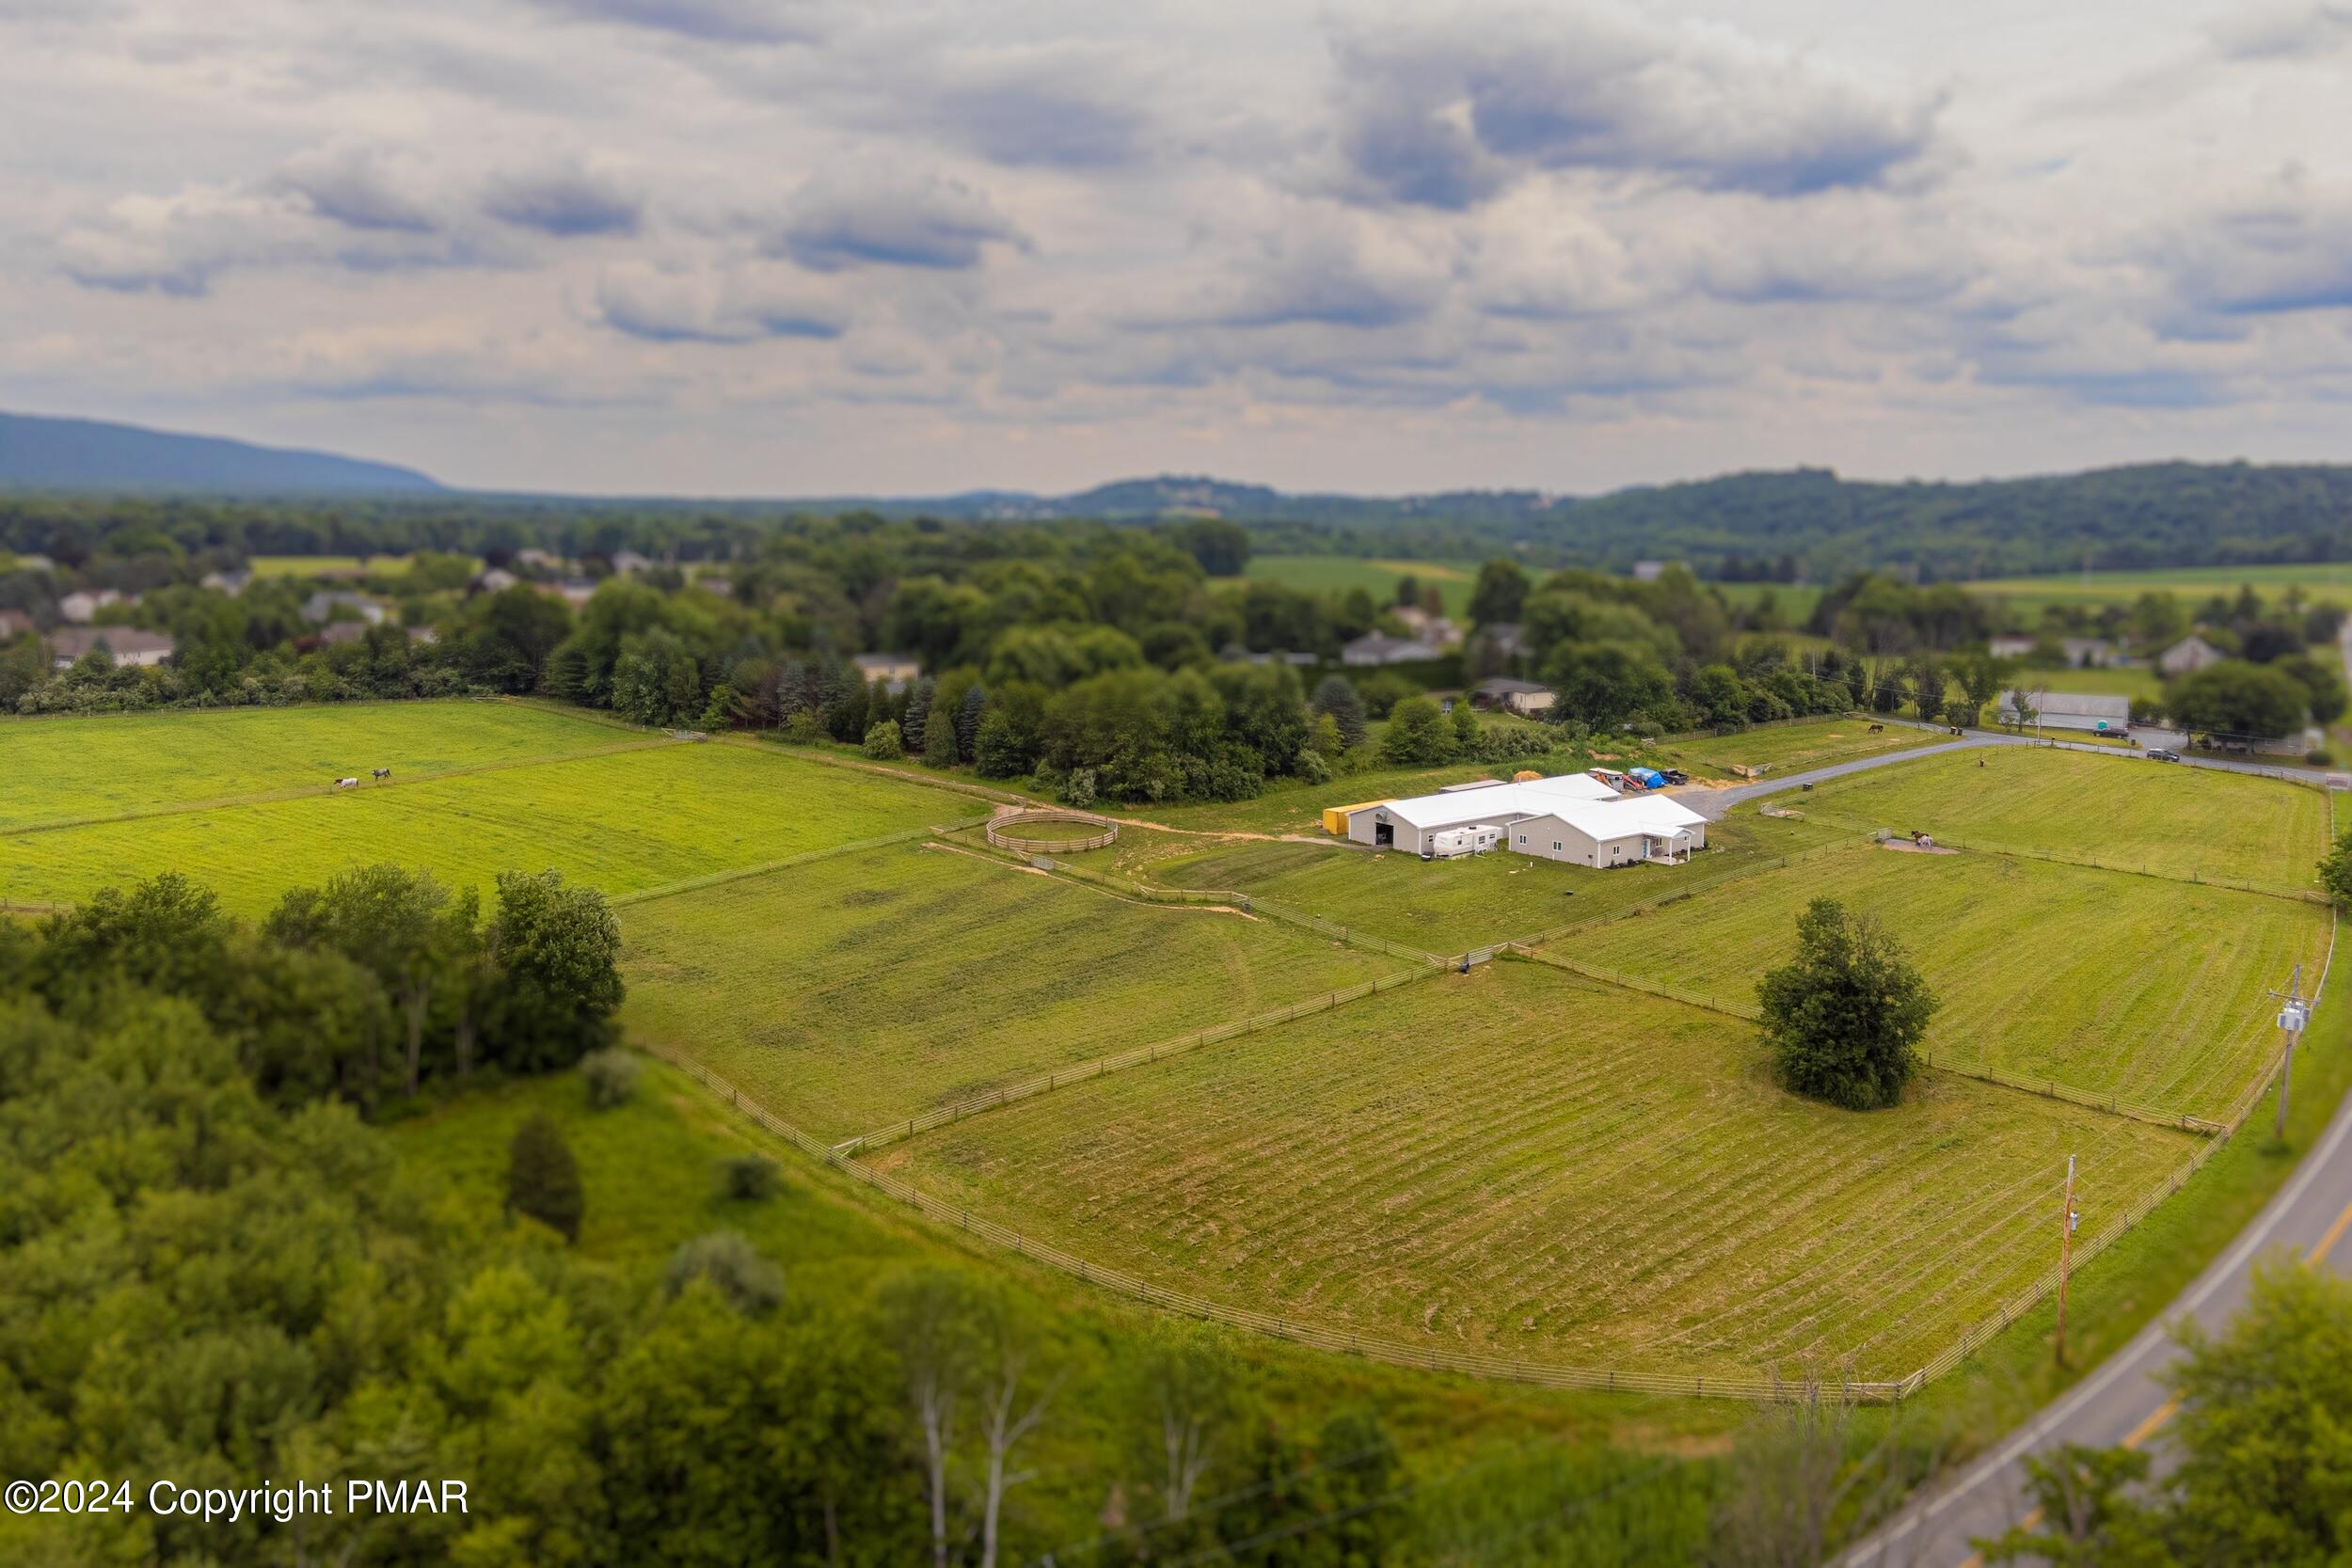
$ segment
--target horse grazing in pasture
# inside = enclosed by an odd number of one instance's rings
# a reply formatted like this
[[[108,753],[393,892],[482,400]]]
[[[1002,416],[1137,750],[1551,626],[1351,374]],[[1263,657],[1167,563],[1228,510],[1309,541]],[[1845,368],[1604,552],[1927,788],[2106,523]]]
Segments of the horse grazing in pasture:
[[[389,780],[392,771],[389,768],[372,768],[372,776],[375,782],[384,782]]]
[[[343,777],[335,781],[334,788],[340,789],[348,789],[356,786],[359,781],[355,777]]]

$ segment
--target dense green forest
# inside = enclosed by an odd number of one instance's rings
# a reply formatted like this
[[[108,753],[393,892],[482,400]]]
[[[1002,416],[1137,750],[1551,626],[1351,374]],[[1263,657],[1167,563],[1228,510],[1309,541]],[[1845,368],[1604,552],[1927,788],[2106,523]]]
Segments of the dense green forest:
[[[190,549],[213,547],[273,554],[548,547],[572,556],[628,547],[685,560],[723,558],[755,546],[765,534],[827,518],[975,523],[1005,532],[1091,520],[1146,529],[1209,515],[1241,526],[1258,551],[1446,559],[1509,553],[1536,567],[1580,565],[1619,574],[1640,560],[1685,561],[1705,579],[1826,581],[1859,569],[1897,569],[1930,581],[2079,569],[2087,559],[2101,569],[2352,560],[2352,467],[2339,466],[2160,463],[2048,477],[1973,482],[1863,483],[1818,469],[1745,473],[1577,499],[1522,491],[1468,491],[1394,499],[1296,494],[1208,480],[1136,480],[1057,499],[990,493],[920,500],[855,499],[761,502],[585,500],[470,495],[278,501],[24,494],[0,499],[0,547],[77,562],[100,537],[134,520]]]

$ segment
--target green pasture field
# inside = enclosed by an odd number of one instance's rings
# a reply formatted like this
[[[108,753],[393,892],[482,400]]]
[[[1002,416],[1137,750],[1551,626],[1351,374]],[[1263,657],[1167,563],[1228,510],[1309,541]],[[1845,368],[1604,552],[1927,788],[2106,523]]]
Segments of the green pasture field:
[[[1803,800],[1808,816],[1866,829],[1927,830],[1977,848],[2018,851],[2185,879],[2247,882],[2283,891],[2309,890],[2330,834],[2329,799],[2318,789],[2266,778],[2051,749],[1981,748],[1921,759],[1824,783]]]
[[[633,1035],[695,1055],[798,1127],[836,1141],[1036,1073],[1263,1012],[1399,970],[1399,962],[1310,935],[1297,927],[1216,910],[1149,905],[955,849],[908,844],[635,904],[623,911],[628,993],[624,1021]]]
[[[2285,984],[2296,962],[2315,979],[2329,939],[2328,912],[2297,901],[1990,854],[1931,855],[1867,847],[1757,875],[1712,895],[1572,933],[1554,945],[1568,959],[1688,990],[1731,1011],[1754,1014],[1756,980],[1794,954],[1796,919],[1812,897],[1827,895],[1879,920],[1905,944],[1942,1003],[1924,1045],[1934,1060],[2055,1082],[2154,1109],[2219,1121],[2280,1050],[2265,989]]]
[[[492,768],[663,742],[607,722],[517,704],[454,701],[170,711],[92,717],[0,721],[0,833],[36,824],[121,816],[262,795],[320,792],[339,777],[358,776],[372,789],[371,768],[391,767],[394,784],[462,769]]]
[[[1167,1286],[1344,1331],[1583,1365],[1696,1371],[1839,1370],[1880,1380],[1907,1374],[2046,1269],[2068,1152],[2079,1156],[2078,1203],[2088,1227],[2151,1190],[2189,1156],[2193,1136],[1947,1075],[1929,1076],[1900,1109],[1858,1116],[1798,1099],[1773,1087],[1751,1028],[1734,1020],[1507,960],[1402,989],[1260,1035],[955,1123],[875,1156],[926,1191],[1099,1262]]]
[[[1821,586],[1806,584],[1715,582],[1708,585],[1721,593],[1727,603],[1736,610],[1754,607],[1769,591],[1783,621],[1790,627],[1801,627],[1808,622],[1825,591]]]
[[[1447,615],[1458,620],[1466,614],[1480,562],[1472,561],[1416,561],[1317,555],[1254,555],[1245,566],[1244,579],[1274,581],[1303,592],[1342,594],[1361,587],[1378,607],[1393,604],[1397,581],[1408,575],[1439,588]]]
[[[284,800],[0,836],[0,893],[15,902],[77,902],[99,889],[176,870],[214,888],[232,913],[261,914],[290,886],[314,884],[346,866],[389,861],[427,869],[452,885],[487,887],[498,870],[555,868],[612,896],[926,826],[968,820],[985,809],[963,797],[729,744],[662,747]]]
[[[1602,918],[1646,901],[1696,892],[1764,868],[1785,856],[1854,834],[1846,828],[1751,815],[1708,826],[1708,847],[1684,865],[1642,864],[1605,870],[1502,851],[1442,861],[1325,845],[1243,841],[1193,854],[1152,861],[1141,874],[1164,886],[1236,891],[1293,904],[1340,924],[1442,954],[1540,933],[1567,924]]]
[[[2194,567],[2118,572],[2075,573],[1971,581],[1961,585],[1970,593],[2000,600],[2030,624],[2047,605],[2097,608],[2111,604],[2128,606],[2143,592],[2168,593],[2197,603],[2217,594],[2232,597],[2248,585],[2265,600],[2278,600],[2289,588],[2300,587],[2309,602],[2352,605],[2352,562]]]
[[[349,555],[293,556],[257,556],[249,558],[247,565],[257,578],[299,578],[314,576],[320,573],[396,572],[405,569],[407,557],[404,554],[383,554],[363,559]]]
[[[1730,778],[1733,766],[1766,767],[1774,774],[1792,773],[1867,757],[1935,744],[1950,737],[1899,723],[1889,723],[1876,735],[1869,726],[1878,721],[1867,718],[1821,718],[1783,725],[1771,725],[1725,736],[1707,736],[1661,740],[1652,749],[1662,762],[1699,774]]]

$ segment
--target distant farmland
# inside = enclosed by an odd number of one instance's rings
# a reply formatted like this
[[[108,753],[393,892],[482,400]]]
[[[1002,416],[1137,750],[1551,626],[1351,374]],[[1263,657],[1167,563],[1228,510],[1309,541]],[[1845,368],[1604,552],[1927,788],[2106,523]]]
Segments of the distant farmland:
[[[1394,603],[1397,581],[1409,575],[1440,590],[1447,614],[1457,619],[1466,615],[1479,563],[1473,561],[1414,561],[1320,555],[1253,555],[1245,567],[1246,578],[1277,582],[1301,591],[1322,593],[1364,589],[1378,607]]]
[[[1784,1095],[1770,1084],[1748,1027],[1696,1009],[1582,982],[1533,965],[1506,961],[1465,976],[1442,976],[1213,1050],[1098,1081],[930,1133],[876,1159],[942,1198],[1143,1278],[1332,1329],[1578,1364],[1799,1373],[1807,1367],[1881,1378],[1903,1376],[2049,1265],[2045,1237],[2071,1148],[2081,1157],[2086,1227],[2149,1192],[2195,1145],[2189,1135],[1949,1077],[1932,1079],[1900,1110],[1857,1117]]]

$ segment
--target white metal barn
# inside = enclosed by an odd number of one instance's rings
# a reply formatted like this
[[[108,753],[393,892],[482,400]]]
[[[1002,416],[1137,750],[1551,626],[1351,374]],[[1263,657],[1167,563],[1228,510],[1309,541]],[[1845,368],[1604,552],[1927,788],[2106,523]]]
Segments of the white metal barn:
[[[1571,774],[1515,784],[1496,784],[1360,806],[1347,816],[1347,837],[1358,843],[1434,857],[1439,853],[1436,839],[1444,833],[1481,829],[1502,830],[1523,818],[1537,816],[1574,802],[1614,800],[1617,792],[1587,774]]]
[[[1564,804],[1511,824],[1509,847],[1514,852],[1602,868],[1651,861],[1677,864],[1706,845],[1706,817],[1678,802],[1657,795]]]

